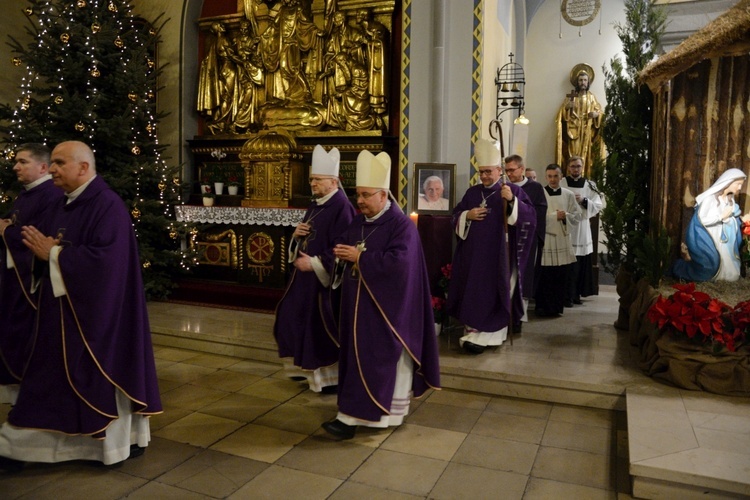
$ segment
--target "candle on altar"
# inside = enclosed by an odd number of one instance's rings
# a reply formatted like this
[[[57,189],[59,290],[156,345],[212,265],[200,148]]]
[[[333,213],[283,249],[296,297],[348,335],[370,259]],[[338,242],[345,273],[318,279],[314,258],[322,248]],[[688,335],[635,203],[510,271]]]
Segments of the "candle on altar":
[[[415,225],[418,225],[418,215],[415,211],[410,214],[410,218]]]

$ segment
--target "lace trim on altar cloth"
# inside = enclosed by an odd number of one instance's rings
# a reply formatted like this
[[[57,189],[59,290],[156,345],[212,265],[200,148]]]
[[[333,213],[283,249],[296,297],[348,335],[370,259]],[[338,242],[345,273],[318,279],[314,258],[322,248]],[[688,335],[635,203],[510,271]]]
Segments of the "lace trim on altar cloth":
[[[274,226],[295,226],[301,222],[306,211],[305,209],[285,208],[262,208],[240,207],[211,207],[180,205],[175,207],[175,214],[177,222],[193,222],[223,224],[273,225]]]

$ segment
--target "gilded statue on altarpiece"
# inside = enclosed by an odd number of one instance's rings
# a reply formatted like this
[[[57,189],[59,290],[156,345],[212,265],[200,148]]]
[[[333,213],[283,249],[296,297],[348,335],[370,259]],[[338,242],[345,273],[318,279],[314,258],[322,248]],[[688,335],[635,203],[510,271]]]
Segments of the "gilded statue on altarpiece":
[[[197,109],[204,117],[208,130],[213,134],[230,134],[252,132],[264,128],[273,128],[357,131],[368,130],[387,131],[389,94],[389,30],[374,18],[369,9],[338,11],[336,0],[326,0],[325,6],[316,23],[312,10],[312,0],[281,0],[273,2],[258,0],[245,0],[241,21],[222,20],[212,23],[206,38],[205,55],[200,68]]]

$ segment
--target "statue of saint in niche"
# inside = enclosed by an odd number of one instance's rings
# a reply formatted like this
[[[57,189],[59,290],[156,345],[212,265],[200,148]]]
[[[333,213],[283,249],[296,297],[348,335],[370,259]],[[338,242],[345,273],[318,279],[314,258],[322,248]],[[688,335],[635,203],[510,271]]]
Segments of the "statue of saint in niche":
[[[601,127],[603,119],[603,110],[596,98],[589,90],[590,86],[594,79],[594,72],[592,67],[584,63],[574,66],[570,74],[570,80],[575,89],[567,95],[560,108],[556,117],[557,129],[556,154],[556,163],[560,165],[567,165],[570,156],[579,156],[584,159],[584,165],[591,169],[595,164],[597,150],[601,158],[604,153],[604,148],[601,133]]]
[[[371,13],[365,9],[360,9],[356,15],[356,21],[367,37],[367,62],[369,81],[369,89],[370,101],[373,111],[378,114],[384,114],[387,110],[389,76],[387,72],[387,59],[389,52],[389,33],[384,25],[371,19]]]
[[[199,75],[197,110],[206,116],[209,130],[214,134],[222,131],[227,127],[234,101],[236,89],[236,67],[230,56],[232,51],[231,42],[226,35],[226,28],[222,23],[216,22],[211,25],[210,31],[213,36],[207,48],[206,55],[201,63]]]

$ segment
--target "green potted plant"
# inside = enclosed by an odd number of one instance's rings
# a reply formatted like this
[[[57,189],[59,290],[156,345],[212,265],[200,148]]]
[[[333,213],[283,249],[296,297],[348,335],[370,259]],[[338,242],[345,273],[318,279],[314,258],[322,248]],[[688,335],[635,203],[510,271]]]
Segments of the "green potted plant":
[[[214,190],[216,195],[222,195],[223,193],[224,184],[224,180],[222,176],[217,174],[214,179]]]

